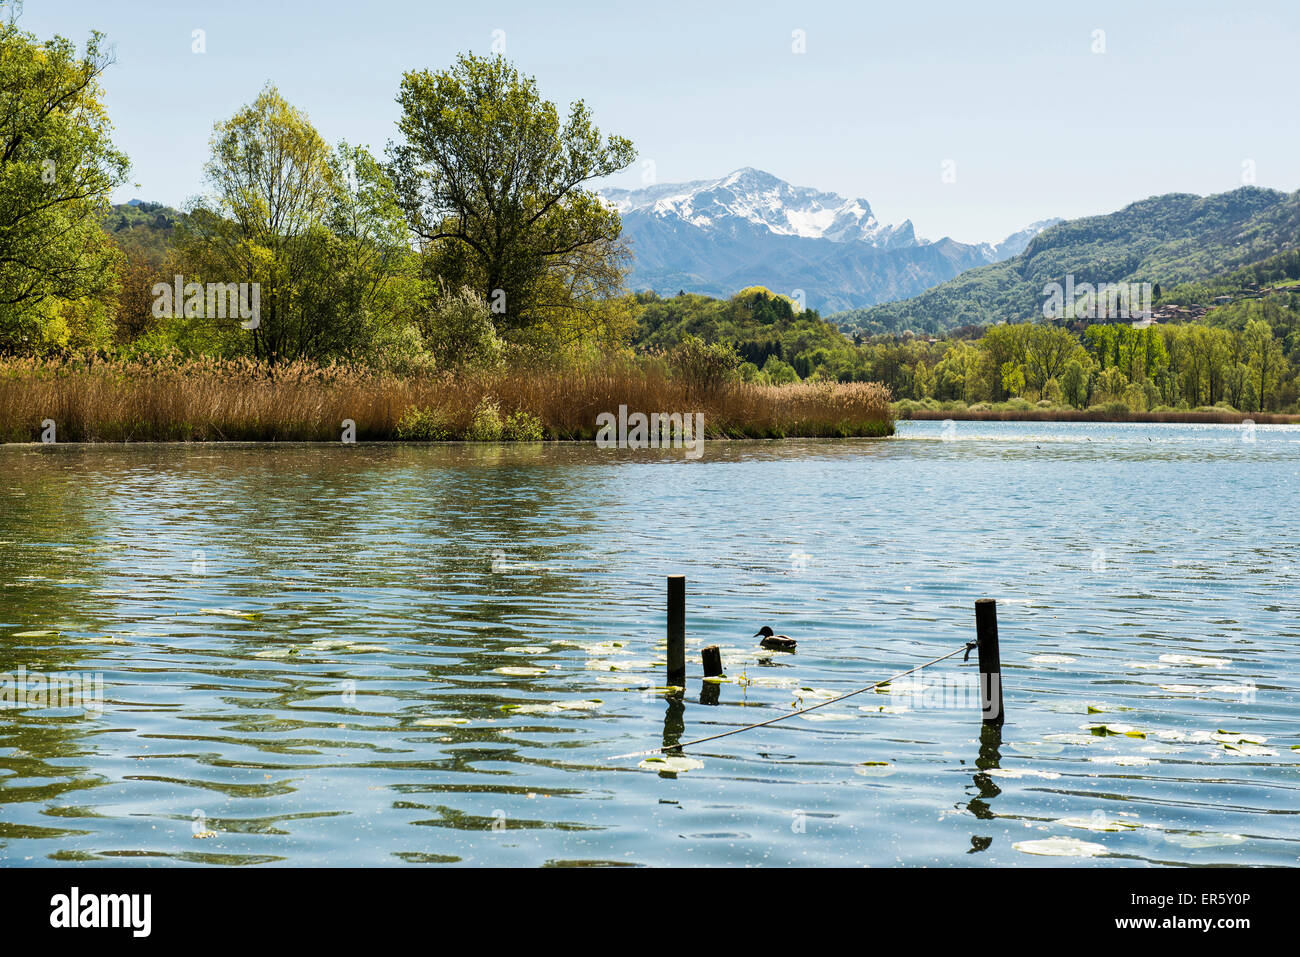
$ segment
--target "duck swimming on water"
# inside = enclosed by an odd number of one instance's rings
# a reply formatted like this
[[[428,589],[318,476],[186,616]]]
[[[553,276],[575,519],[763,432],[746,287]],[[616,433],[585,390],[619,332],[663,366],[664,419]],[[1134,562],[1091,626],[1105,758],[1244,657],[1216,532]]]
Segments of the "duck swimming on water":
[[[753,637],[762,637],[760,645],[771,650],[776,650],[792,652],[796,649],[797,641],[787,636],[774,634],[771,627],[764,625]]]

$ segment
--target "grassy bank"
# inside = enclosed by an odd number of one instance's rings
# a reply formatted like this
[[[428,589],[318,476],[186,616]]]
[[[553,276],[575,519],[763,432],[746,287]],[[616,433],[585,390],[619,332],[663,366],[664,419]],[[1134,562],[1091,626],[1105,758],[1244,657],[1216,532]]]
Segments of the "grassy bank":
[[[1159,408],[1147,411],[1132,409],[1120,402],[1113,402],[1084,409],[1035,405],[1025,402],[966,405],[960,402],[939,404],[932,401],[920,403],[905,400],[894,404],[894,418],[908,420],[1107,422],[1217,424],[1238,424],[1248,419],[1258,424],[1300,424],[1300,414],[1245,412],[1220,406],[1191,409]]]
[[[801,383],[777,386],[730,381],[704,385],[681,382],[656,362],[630,362],[552,370],[511,370],[405,377],[347,367],[298,363],[272,368],[249,361],[95,362],[13,359],[0,361],[0,442],[39,442],[46,419],[55,422],[57,441],[339,441],[345,419],[355,423],[356,440],[491,440],[593,439],[599,415],[627,405],[629,412],[702,413],[705,437],[750,438],[880,436],[894,432],[888,390],[874,383]]]

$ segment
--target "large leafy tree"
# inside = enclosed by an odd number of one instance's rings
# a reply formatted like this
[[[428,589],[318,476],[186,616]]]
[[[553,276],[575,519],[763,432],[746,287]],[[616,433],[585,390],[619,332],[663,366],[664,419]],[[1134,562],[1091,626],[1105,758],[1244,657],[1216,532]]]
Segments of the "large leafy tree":
[[[199,317],[209,340],[224,344],[228,351],[248,350],[272,362],[297,358],[357,357],[366,353],[380,326],[394,319],[396,280],[410,254],[402,213],[383,168],[364,148],[342,144],[332,151],[305,115],[268,84],[254,101],[214,128],[211,157],[205,168],[211,192],[194,203],[181,242],[188,282],[259,283],[261,309],[257,324],[247,331],[231,318]]]
[[[484,58],[467,53],[449,70],[406,72],[397,98],[403,113],[398,125],[406,142],[390,148],[390,169],[411,228],[423,244],[443,285],[467,285],[491,303],[500,328],[520,329],[553,321],[571,321],[572,313],[598,309],[597,303],[622,286],[621,218],[583,184],[627,167],[636,157],[631,141],[615,135],[603,139],[583,101],[573,103],[563,123],[554,104],[541,98],[534,79],[523,76],[501,56]]]
[[[71,41],[58,36],[44,42],[18,29],[14,14],[0,24],[0,348],[26,350],[68,344],[78,325],[94,312],[103,320],[104,302],[115,288],[119,256],[100,226],[112,189],[126,180],[128,158],[113,148],[99,78],[112,61],[100,33],[92,33],[82,54]]]

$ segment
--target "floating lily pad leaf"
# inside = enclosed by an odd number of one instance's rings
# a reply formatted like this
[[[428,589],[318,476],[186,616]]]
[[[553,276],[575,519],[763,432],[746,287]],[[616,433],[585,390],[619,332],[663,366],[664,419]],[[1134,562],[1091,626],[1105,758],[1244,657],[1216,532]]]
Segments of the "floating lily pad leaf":
[[[1202,743],[1211,741],[1211,732],[1205,731],[1198,731],[1186,732],[1174,730],[1163,730],[1154,733],[1154,737],[1164,741],[1192,743]]]
[[[869,761],[860,763],[854,767],[854,772],[859,775],[869,777],[884,777],[892,775],[896,772],[896,768],[888,762],[882,761]]]
[[[447,727],[467,725],[470,723],[469,719],[461,717],[453,718],[427,718],[419,719],[414,722],[415,726],[434,727]]]
[[[1025,778],[1032,777],[1050,780],[1060,779],[1060,774],[1056,772],[1046,771],[1035,769],[1005,768],[990,768],[982,772],[993,777],[1018,778]]]
[[[656,755],[647,758],[640,762],[639,767],[646,770],[668,773],[682,773],[704,767],[704,762],[684,756]]]
[[[130,643],[124,639],[109,635],[104,636],[75,638],[71,640],[81,643],[113,645],[126,645]]]
[[[799,697],[808,700],[827,700],[837,697],[840,693],[823,689],[819,689],[808,687],[800,687],[797,692]]]
[[[1061,753],[1064,749],[1064,744],[1058,742],[1036,741],[1031,741],[1011,745],[1012,749],[1020,753],[1032,755],[1047,755]]]
[[[16,633],[12,636],[19,638],[29,638],[50,636],[57,635],[57,632],[50,630],[34,630]]]
[[[648,660],[634,660],[630,659],[617,661],[606,659],[589,659],[585,665],[585,669],[599,671],[624,671],[647,670],[651,669],[655,663]]]
[[[1030,661],[1037,664],[1070,664],[1074,663],[1078,660],[1069,656],[1050,654],[1030,656]]]
[[[1062,745],[1088,746],[1096,743],[1094,736],[1071,733],[1055,733],[1044,735],[1044,740],[1064,744]]]
[[[1277,752],[1272,749],[1249,743],[1224,743],[1223,748],[1230,753],[1251,756],[1276,756]]]
[[[729,683],[733,680],[724,675],[720,676],[707,676],[702,679],[704,682],[714,684]]]
[[[235,617],[247,620],[259,620],[263,617],[261,613],[255,612],[246,612],[238,609],[220,608],[204,608],[200,610],[200,614],[208,614],[229,617]]]
[[[269,649],[255,653],[253,657],[273,659],[280,659],[289,657],[295,653],[295,649],[280,649]]]
[[[1231,663],[1230,659],[1205,656],[1195,656],[1176,654],[1164,654],[1159,657],[1159,661],[1167,663],[1211,667],[1221,667]]]
[[[1169,667],[1167,664],[1156,662],[1127,662],[1125,666],[1131,669],[1146,670],[1163,670]]]
[[[612,654],[626,653],[622,650],[626,647],[627,643],[623,641],[602,641],[583,646],[587,654],[596,657],[603,657]]]
[[[1260,736],[1248,735],[1226,731],[1222,729],[1218,729],[1216,733],[1210,735],[1211,739],[1226,744],[1247,744],[1262,745],[1267,742],[1267,738]]]
[[[1157,687],[1164,691],[1176,694],[1197,694],[1210,691],[1208,687],[1182,684],[1161,684]]]
[[[817,722],[822,721],[837,721],[854,720],[853,714],[846,714],[842,712],[829,712],[824,710],[820,710],[815,712],[803,714],[800,717],[804,720]]]
[[[794,679],[780,676],[758,675],[753,676],[748,676],[746,683],[757,687],[787,689],[792,689],[796,687],[796,683]]]
[[[1097,723],[1082,726],[1084,730],[1088,730],[1093,734],[1099,736],[1119,735],[1140,738],[1146,738],[1145,732],[1126,724],[1113,724]]]
[[[554,714],[567,711],[582,710],[593,710],[600,707],[604,703],[598,699],[553,702],[519,705],[503,705],[502,709],[513,713],[524,714]]]
[[[1025,853],[1044,856],[1073,857],[1090,857],[1108,854],[1108,849],[1102,845],[1068,837],[1056,837],[1047,839],[1026,841],[1013,843],[1013,849]]]
[[[1079,816],[1059,819],[1055,823],[1062,826],[1106,832],[1117,832],[1139,828],[1141,824],[1125,821],[1108,819],[1101,815],[1093,815],[1085,817]]]
[[[1201,832],[1175,833],[1163,833],[1164,840],[1182,847],[1192,849],[1234,845],[1245,842],[1246,838],[1242,835],[1236,834],[1199,831]]]
[[[350,644],[345,647],[349,652],[358,653],[379,653],[386,652],[390,649],[382,645],[366,644]]]
[[[534,677],[546,674],[545,669],[529,667],[507,666],[494,669],[492,670],[496,673],[509,676]]]
[[[504,651],[514,653],[530,654],[534,655],[547,653],[551,650],[549,645],[526,645],[522,646],[514,646],[505,648]]]
[[[324,650],[330,650],[350,647],[354,643],[347,639],[317,639],[310,644],[312,648]]]

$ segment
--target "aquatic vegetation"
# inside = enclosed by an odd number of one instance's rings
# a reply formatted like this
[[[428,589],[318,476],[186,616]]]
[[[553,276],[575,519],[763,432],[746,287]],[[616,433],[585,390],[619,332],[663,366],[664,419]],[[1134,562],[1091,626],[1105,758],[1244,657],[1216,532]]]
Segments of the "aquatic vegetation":
[[[598,415],[623,405],[642,410],[689,410],[703,414],[706,438],[733,438],[882,436],[894,433],[889,391],[875,382],[801,382],[778,386],[736,380],[701,395],[654,357],[616,357],[538,367],[522,365],[400,375],[368,366],[297,361],[270,365],[249,359],[182,358],[94,361],[26,358],[0,358],[0,441],[39,441],[44,419],[57,421],[59,441],[339,441],[351,421],[357,440],[445,441],[452,440],[529,442],[544,439],[595,439]]]
[[[682,773],[704,767],[704,762],[684,756],[656,755],[647,758],[640,762],[638,767],[647,770],[673,774]]]
[[[1044,856],[1079,857],[1087,857],[1098,856],[1110,853],[1106,846],[1069,837],[1056,837],[1046,839],[1016,842],[1012,844],[1013,849],[1025,853]]]

